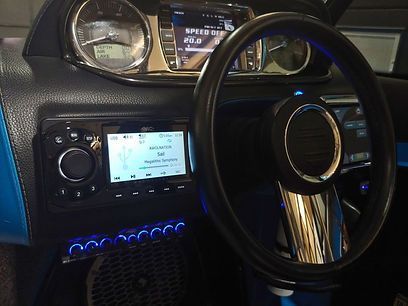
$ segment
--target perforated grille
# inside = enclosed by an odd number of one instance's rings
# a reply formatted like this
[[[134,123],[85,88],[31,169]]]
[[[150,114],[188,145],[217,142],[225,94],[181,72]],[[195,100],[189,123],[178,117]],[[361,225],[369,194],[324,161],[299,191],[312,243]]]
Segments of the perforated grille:
[[[89,273],[87,281],[87,294],[89,306],[114,306],[159,305],[168,306],[179,305],[186,291],[186,262],[183,250],[177,241],[168,241],[155,244],[151,244],[124,251],[121,251],[97,258]]]

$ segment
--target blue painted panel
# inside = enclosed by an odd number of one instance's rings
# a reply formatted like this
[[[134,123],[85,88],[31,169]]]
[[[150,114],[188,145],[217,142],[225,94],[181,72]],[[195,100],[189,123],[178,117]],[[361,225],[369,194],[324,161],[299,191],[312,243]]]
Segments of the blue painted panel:
[[[22,192],[16,168],[14,157],[11,148],[10,143],[1,105],[0,106],[0,242],[27,245],[30,243],[27,225],[27,220]]]
[[[397,143],[397,165],[400,167],[408,167],[408,143]]]

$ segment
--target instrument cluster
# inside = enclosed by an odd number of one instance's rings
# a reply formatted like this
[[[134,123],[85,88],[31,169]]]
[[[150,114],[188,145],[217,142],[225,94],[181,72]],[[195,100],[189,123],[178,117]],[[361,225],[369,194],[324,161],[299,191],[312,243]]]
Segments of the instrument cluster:
[[[132,76],[143,74],[170,75],[198,75],[206,60],[221,41],[240,26],[256,16],[252,8],[246,6],[212,3],[161,1],[159,7],[152,10],[141,9],[133,2],[126,0],[87,0],[74,3],[66,22],[67,44],[72,56],[65,57],[73,62],[118,75]],[[309,65],[312,55],[312,49],[309,43],[301,39],[283,35],[275,35],[258,41],[248,46],[232,65],[230,74],[254,74],[293,75],[302,72]]]

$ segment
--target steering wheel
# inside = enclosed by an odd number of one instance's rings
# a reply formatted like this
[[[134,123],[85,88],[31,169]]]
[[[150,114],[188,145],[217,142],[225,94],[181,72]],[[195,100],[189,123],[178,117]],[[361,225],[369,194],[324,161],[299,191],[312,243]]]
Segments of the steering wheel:
[[[307,15],[283,12],[262,15],[246,23],[232,33],[216,48],[203,68],[194,92],[195,106],[193,140],[195,168],[199,183],[200,197],[216,227],[236,252],[262,276],[272,284],[285,288],[323,286],[331,279],[361,256],[377,236],[384,222],[391,203],[394,187],[396,170],[395,143],[392,123],[385,96],[374,73],[365,59],[352,43],[333,27]],[[364,110],[372,145],[370,175],[370,193],[367,207],[350,239],[345,231],[341,208],[337,201],[326,201],[327,197],[336,198],[334,186],[340,175],[344,151],[342,128],[330,107],[318,97],[303,95],[289,98],[271,106],[251,130],[255,150],[262,165],[256,170],[275,184],[280,192],[286,233],[292,249],[292,256],[288,258],[268,249],[248,230],[234,210],[232,202],[229,198],[220,172],[215,138],[217,134],[215,120],[220,90],[227,74],[234,61],[248,45],[264,37],[281,34],[302,38],[329,57],[338,67],[352,86]]]

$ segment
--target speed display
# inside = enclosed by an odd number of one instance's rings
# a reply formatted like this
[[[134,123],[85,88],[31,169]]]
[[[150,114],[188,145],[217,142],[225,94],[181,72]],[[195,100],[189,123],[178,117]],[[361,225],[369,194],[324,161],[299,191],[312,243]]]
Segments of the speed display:
[[[184,135],[183,131],[170,131],[168,132],[121,133],[107,134],[109,162],[110,182],[115,183],[172,176],[182,175],[186,175],[186,164],[184,140]]]
[[[209,55],[216,47],[228,34],[236,29],[237,25],[234,15],[230,12],[226,11],[206,11],[192,10],[184,8],[173,8],[172,13],[172,22],[174,27],[174,31],[178,61],[178,69],[197,70],[201,69]]]

